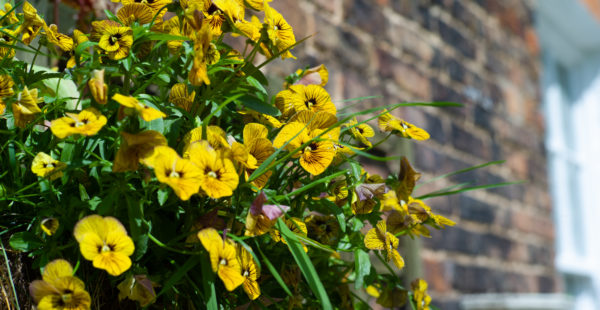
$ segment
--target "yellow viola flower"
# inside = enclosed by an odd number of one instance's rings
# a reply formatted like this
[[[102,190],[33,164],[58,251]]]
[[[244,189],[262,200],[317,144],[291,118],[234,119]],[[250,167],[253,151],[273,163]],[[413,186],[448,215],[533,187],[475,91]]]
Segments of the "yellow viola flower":
[[[426,204],[421,200],[410,197],[406,204],[408,209],[408,213],[414,218],[416,222],[420,224],[426,222],[430,219],[434,227],[439,228],[445,228],[445,226],[453,226],[456,224],[452,220],[448,219],[441,215],[438,215],[432,212],[431,207]]]
[[[159,132],[151,130],[147,130],[136,134],[121,132],[123,139],[120,147],[116,154],[113,166],[113,172],[135,171],[138,167],[138,163],[147,163],[154,154],[155,148],[159,146],[167,146],[167,139]]]
[[[269,39],[278,52],[282,52],[297,43],[296,42],[292,27],[287,22],[280,13],[271,7],[265,2],[264,7],[265,17],[264,22],[267,26],[267,31]],[[281,54],[281,59],[290,58],[295,58],[288,49],[287,51]],[[268,57],[272,56],[271,52],[266,51]]]
[[[125,96],[117,93],[111,98],[124,107],[133,109],[140,114],[142,118],[146,121],[151,121],[160,118],[166,117],[166,114],[139,101],[135,98],[130,96]]]
[[[111,276],[118,276],[130,268],[132,263],[129,257],[133,254],[135,249],[133,241],[127,234],[125,227],[115,217],[102,217],[98,215],[91,215],[85,217],[78,221],[74,228],[74,236],[78,242],[81,253],[84,258],[93,262],[93,267],[107,271]]]
[[[264,125],[274,128],[281,128],[283,125],[278,119],[272,116],[255,111],[251,110],[246,110],[244,111],[240,111],[239,113],[243,115],[244,115],[248,116],[244,118],[244,122],[249,123],[247,122],[252,122],[252,120],[256,121]]]
[[[212,34],[208,23],[203,23],[203,25],[196,35],[194,42],[194,55],[192,69],[189,71],[188,78],[191,84],[195,86],[200,86],[204,84],[210,85],[207,70],[207,65],[214,61],[216,57],[215,54],[216,47],[211,42],[212,38]],[[216,54],[218,54],[217,50]]]
[[[183,83],[176,83],[171,89],[169,96],[169,102],[170,102],[183,109],[189,113],[194,102],[195,95],[196,95],[195,91],[191,91],[191,95],[188,91],[187,85]]]
[[[10,3],[5,3],[4,6],[4,10],[0,10],[0,16],[6,16],[0,21],[0,25],[5,26],[7,26],[18,23],[19,21],[18,17],[16,16],[15,11]],[[7,14],[7,12],[11,12]]]
[[[106,104],[107,100],[108,88],[107,84],[104,81],[104,69],[100,70],[92,70],[92,78],[88,82],[88,86],[93,97],[96,102],[100,104]]]
[[[182,36],[190,38],[192,41],[195,37],[195,34],[190,26],[186,23],[182,24],[177,16],[175,16],[163,23],[163,31],[169,34],[176,36]],[[167,40],[167,46],[171,54],[176,54],[182,46],[184,40]]]
[[[222,156],[217,151],[210,147],[207,141],[200,141],[202,142],[192,144],[189,150],[189,154],[190,160],[200,169],[200,186],[205,193],[210,197],[215,199],[223,197],[231,196],[238,185],[239,178],[234,165],[231,160]]]
[[[203,246],[209,253],[212,270],[216,273],[223,282],[227,290],[231,291],[244,283],[246,279],[242,276],[240,263],[237,258],[237,252],[234,243],[228,239],[222,239],[214,228],[207,228],[198,232],[198,236]]]
[[[107,23],[101,30],[98,42],[98,47],[106,53],[111,60],[119,60],[127,57],[128,56],[133,43],[133,35],[131,27],[124,27],[115,22],[113,23]]]
[[[399,182],[395,189],[396,196],[400,204],[407,202],[415,187],[417,182],[420,178],[421,174],[416,172],[410,164],[406,157],[402,157],[400,164],[400,171],[398,175],[398,180]]]
[[[105,125],[107,121],[106,117],[100,114],[100,112],[93,108],[89,108],[80,112],[79,114],[67,113],[67,116],[52,121],[50,127],[53,134],[59,138],[63,139],[65,137],[77,134],[88,136],[94,135]]]
[[[63,173],[62,171],[68,166],[64,163],[54,159],[49,155],[43,152],[39,152],[33,160],[31,168],[32,172],[40,177],[47,178],[53,180],[62,177]]]
[[[257,267],[257,265],[251,253],[246,250],[242,245],[238,245],[237,250],[237,256],[241,270],[241,273],[244,278],[243,288],[250,300],[254,300],[260,296],[261,292],[257,280],[260,276],[260,271]]]
[[[253,163],[253,165],[245,164],[244,167],[245,179],[247,180],[254,171],[267,159],[275,152],[271,141],[267,139],[268,130],[264,125],[256,123],[247,123],[243,130],[243,145],[244,149],[247,153],[248,159],[245,163]],[[259,189],[263,188],[272,174],[272,171],[268,171],[250,183]]]
[[[318,139],[314,139],[322,133],[322,129],[305,130],[306,125],[299,122],[291,122],[284,126],[278,134],[273,143],[273,147],[280,148],[288,141],[286,148],[289,151],[293,151],[309,141],[310,143],[293,156],[300,157],[299,161],[301,166],[307,171],[313,175],[317,175],[325,171],[332,162],[336,152],[332,141],[325,140],[326,134]]]
[[[252,203],[246,219],[245,228],[246,228],[245,235],[248,236],[258,236],[267,233],[274,225],[277,219],[290,209],[290,206],[278,205],[266,205],[267,198],[262,190]]]
[[[16,40],[15,41],[14,37],[16,33],[7,29],[5,29],[0,32],[0,42],[7,44],[0,47],[0,59],[9,58],[13,58],[15,54],[15,49],[11,48],[10,46],[15,44]]]
[[[289,219],[285,219],[284,222],[286,225],[292,232],[302,236],[307,237],[308,233],[307,226],[302,220],[302,219],[294,217],[290,217]],[[287,244],[287,241],[281,235],[278,229],[273,229],[269,231],[270,235],[275,242],[282,242],[283,244]],[[308,251],[307,247],[301,242],[302,245],[306,253]]]
[[[152,162],[158,181],[162,183],[165,183],[170,186],[181,200],[187,200],[194,194],[198,193],[202,180],[202,171],[190,160],[181,158],[174,150],[166,146],[159,146],[155,148],[155,155]]]
[[[295,111],[297,112],[305,110],[310,110],[314,112],[326,112],[336,116],[337,110],[326,90],[322,87],[318,85],[292,85],[289,89],[291,93],[289,98],[287,98]]]
[[[346,204],[349,192],[348,189],[347,184],[345,179],[339,180],[330,184],[330,193],[332,194],[322,197],[333,202],[338,206],[342,206]]]
[[[371,183],[367,178],[366,183],[362,183],[356,186],[352,194],[352,203],[351,207],[354,214],[366,214],[371,213],[373,209],[377,203],[377,200],[383,198],[383,195],[389,191],[383,180],[375,180],[383,183]]]
[[[376,302],[380,305],[386,308],[396,308],[404,306],[408,300],[408,296],[407,291],[394,286],[389,285],[384,288],[378,297],[377,296]]]
[[[411,282],[411,287],[413,291],[413,299],[415,303],[418,310],[430,310],[429,305],[431,301],[431,297],[427,293],[427,289],[428,285],[426,281],[422,279],[418,278]]]
[[[378,125],[381,131],[391,132],[397,135],[402,137],[407,138],[418,140],[426,140],[430,137],[428,133],[424,130],[414,125],[403,120],[397,118],[392,115],[385,109],[383,109],[384,114],[380,115],[378,119]]]
[[[15,125],[21,128],[25,128],[27,124],[34,120],[38,114],[42,112],[38,105],[43,99],[38,97],[38,89],[33,89],[29,90],[26,85],[24,90],[18,94],[17,101],[12,104],[12,110],[15,121]]]
[[[212,3],[228,17],[233,21],[240,20],[244,19],[245,8],[244,7],[244,0],[213,0]]]
[[[214,149],[218,151],[223,151],[229,148],[229,144],[227,140],[225,131],[217,126],[211,125],[207,127],[207,139],[210,146]],[[198,143],[202,141],[202,127],[198,127],[193,129],[185,135],[183,139],[184,145],[183,154],[184,152],[184,158],[189,158],[189,149],[193,144]]]
[[[62,259],[58,259],[48,263],[44,268],[42,275],[42,280],[36,280],[31,283],[29,287],[30,293],[38,309],[43,310],[84,310],[90,309],[91,301],[90,295],[85,289],[85,283],[73,275],[73,269],[69,262]]]
[[[119,301],[127,298],[134,301],[138,301],[141,307],[145,307],[153,303],[156,296],[156,293],[154,289],[154,283],[145,275],[137,275],[133,276],[130,276],[118,285],[116,286],[119,291]]]
[[[141,25],[150,23],[154,17],[154,13],[152,9],[148,6],[142,3],[132,3],[122,6],[117,12],[117,16],[123,25],[127,26],[131,26],[135,22]]]
[[[324,87],[328,82],[329,78],[329,74],[327,68],[322,63],[322,65],[304,70],[299,69],[295,72],[301,77],[295,84],[310,85],[312,84],[317,85]]]
[[[345,124],[350,130],[354,138],[358,140],[364,145],[368,147],[372,147],[372,143],[366,138],[374,137],[375,133],[371,126],[365,123],[359,124],[355,117],[354,119]]]
[[[364,242],[365,246],[369,249],[376,250],[384,250],[386,253],[386,259],[388,262],[392,260],[395,266],[401,270],[404,266],[404,261],[403,259],[396,249],[398,247],[399,241],[395,236],[387,231],[386,227],[386,223],[383,219],[377,223],[376,227],[369,230],[365,236]]]
[[[11,76],[9,75],[0,75],[0,114],[3,114],[6,108],[6,103],[5,105],[4,99],[14,95],[14,91],[13,89],[14,85],[14,81],[13,81]]]
[[[333,246],[339,241],[340,226],[338,221],[336,217],[332,215],[325,215],[312,213],[304,219],[306,224],[308,232],[308,237],[309,237],[321,243]]]
[[[154,14],[158,13],[158,9],[159,10],[165,6],[173,2],[172,0],[121,0],[120,2],[125,6],[130,4],[139,3],[140,3],[152,9],[152,10]],[[157,20],[162,20],[162,16],[166,11],[166,9],[163,9]],[[115,2],[114,0],[112,1]]]
[[[59,220],[55,218],[46,218],[41,221],[40,226],[43,232],[49,236],[52,236],[58,230],[59,226]]]
[[[56,24],[52,24],[48,27],[45,23],[43,26],[47,38],[49,42],[60,48],[62,51],[66,52],[70,51],[74,49],[74,40],[70,37],[66,35],[59,32]]]
[[[381,211],[385,212],[388,211],[396,210],[400,209],[400,204],[396,195],[396,191],[388,191],[388,192],[384,194],[382,199],[381,202]]]

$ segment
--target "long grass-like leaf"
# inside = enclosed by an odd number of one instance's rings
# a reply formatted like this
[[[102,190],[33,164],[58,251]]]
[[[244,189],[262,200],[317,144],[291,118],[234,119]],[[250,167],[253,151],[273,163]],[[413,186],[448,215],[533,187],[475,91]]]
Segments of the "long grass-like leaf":
[[[177,270],[165,281],[163,286],[160,292],[156,295],[156,299],[157,298],[173,287],[178,281],[182,279],[187,272],[200,263],[202,256],[198,255],[190,257],[182,266],[178,266]],[[210,262],[208,262],[208,266],[210,267]],[[204,265],[206,264],[201,264]]]
[[[434,193],[426,194],[415,198],[420,199],[425,199],[434,197],[451,195],[469,191],[481,189],[487,189],[500,187],[512,185],[521,184],[525,182],[523,181],[517,181],[513,182],[504,182],[492,184],[482,185],[463,188],[458,190],[443,192]]]
[[[219,310],[215,286],[215,275],[211,268],[211,264],[209,259],[207,255],[203,255],[203,263],[201,264],[202,274],[202,280],[204,288],[204,293],[206,300],[205,299],[207,309],[212,310]]]
[[[288,296],[293,297],[293,295],[287,286],[278,272],[263,252],[258,244],[256,244],[258,250],[263,260],[263,262],[267,267],[275,279],[286,293]]]
[[[473,166],[455,171],[435,177],[426,181],[415,186],[415,190],[419,188],[421,186],[438,180],[441,179],[460,174],[464,173],[481,168],[493,165],[503,164],[506,160],[499,160],[497,161],[492,161],[482,164]]]
[[[304,250],[302,245],[296,236],[284,223],[280,217],[276,224],[282,236],[286,241],[289,249],[304,276],[308,283],[310,288],[320,301],[322,309],[333,309],[326,291],[312,262]]]

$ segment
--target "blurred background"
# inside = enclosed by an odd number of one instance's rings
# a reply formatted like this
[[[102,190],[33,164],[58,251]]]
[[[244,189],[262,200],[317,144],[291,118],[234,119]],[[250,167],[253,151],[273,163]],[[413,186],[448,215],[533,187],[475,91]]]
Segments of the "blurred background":
[[[419,189],[424,192],[466,182],[485,184],[524,180],[523,184],[466,193],[428,201],[435,211],[456,221],[458,226],[434,232],[432,238],[408,242],[403,253],[408,266],[403,272],[409,281],[416,276],[426,278],[435,305],[444,310],[555,309],[600,310],[600,242],[595,238],[599,230],[600,209],[595,206],[600,168],[600,0],[495,1],[491,0],[274,0],[271,5],[279,10],[293,27],[297,40],[310,37],[291,52],[298,58],[272,64],[267,68],[273,90],[280,90],[284,76],[300,68],[326,64],[331,78],[327,88],[338,107],[354,104],[360,109],[401,102],[451,101],[464,104],[464,108],[404,108],[392,112],[432,134],[428,142],[391,143],[380,146],[375,152],[391,155],[407,155],[417,170],[423,172],[422,180],[474,165],[497,160],[506,160],[502,164],[436,182]],[[58,20],[60,32],[70,33],[82,11],[64,7],[54,8],[54,1],[31,1],[41,12]],[[99,13],[110,4],[109,0],[62,0]],[[398,173],[399,162],[386,166],[367,162],[370,171],[384,175]],[[379,98],[346,103],[342,100],[373,95]]]

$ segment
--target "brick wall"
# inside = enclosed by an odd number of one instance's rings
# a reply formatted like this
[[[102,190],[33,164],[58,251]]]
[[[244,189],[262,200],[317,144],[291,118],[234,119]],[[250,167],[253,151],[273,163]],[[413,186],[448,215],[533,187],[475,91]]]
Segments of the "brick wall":
[[[561,289],[554,268],[554,230],[546,173],[546,157],[543,145],[544,129],[540,108],[539,77],[539,49],[533,28],[532,10],[530,1],[388,0],[276,0],[272,5],[282,11],[295,30],[297,38],[315,35],[295,50],[298,62],[282,62],[281,72],[288,72],[301,66],[325,63],[331,72],[328,89],[335,100],[379,94],[383,99],[362,102],[362,107],[407,101],[453,101],[463,103],[465,108],[410,108],[394,111],[406,119],[427,129],[431,134],[431,140],[424,143],[412,143],[415,167],[424,173],[423,179],[487,161],[506,159],[506,164],[439,182],[422,190],[441,188],[452,184],[475,180],[479,184],[525,180],[525,184],[490,190],[473,192],[429,201],[434,209],[458,222],[457,227],[434,233],[432,238],[423,241],[422,257],[424,276],[430,283],[433,297],[440,309],[457,309],[461,294],[492,292],[553,292]],[[398,163],[394,163],[387,169],[396,172]],[[387,146],[387,153],[398,152],[391,146]]]

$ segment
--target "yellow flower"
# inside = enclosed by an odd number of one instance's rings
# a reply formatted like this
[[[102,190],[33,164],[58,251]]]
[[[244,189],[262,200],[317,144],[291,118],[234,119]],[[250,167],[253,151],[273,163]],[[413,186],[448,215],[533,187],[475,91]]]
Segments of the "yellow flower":
[[[377,297],[376,302],[380,305],[386,308],[396,308],[404,306],[408,300],[408,296],[407,291],[394,286],[389,285],[379,294],[381,295]]]
[[[426,140],[430,137],[428,133],[424,130],[418,127],[403,120],[397,118],[393,116],[385,109],[383,109],[384,114],[380,115],[378,119],[378,124],[381,131],[387,131],[392,132],[402,137],[407,138],[418,140]]]
[[[340,227],[337,218],[332,215],[311,214],[305,218],[305,222],[307,227],[309,237],[320,242],[324,244],[331,245],[335,245],[339,240]]]
[[[134,275],[136,276],[131,276],[126,279],[117,286],[117,288],[119,291],[119,301],[127,298],[134,301],[138,301],[143,308],[153,303],[154,299],[156,295],[154,288],[154,283],[144,275]]]
[[[135,98],[130,96],[125,96],[117,93],[111,98],[116,101],[123,106],[127,108],[131,108],[138,112],[145,121],[151,121],[160,118],[166,117],[166,114],[158,110],[147,105],[142,103]]]
[[[104,69],[100,70],[92,70],[92,78],[88,82],[88,86],[93,97],[96,102],[100,104],[106,104],[107,100],[108,87],[104,80]]]
[[[424,223],[430,219],[432,224],[437,228],[445,228],[445,226],[453,226],[456,224],[452,220],[448,219],[441,215],[438,215],[432,212],[431,208],[421,200],[410,197],[406,204],[410,215],[418,224]]]
[[[386,254],[386,260],[388,261],[392,260],[395,266],[400,269],[404,267],[404,261],[403,259],[396,249],[398,246],[399,240],[391,233],[387,232],[386,227],[386,223],[383,219],[377,223],[376,227],[369,230],[365,236],[364,242],[365,246],[369,249],[378,250],[385,250]]]
[[[289,89],[290,93],[289,94],[290,96],[286,99],[297,113],[304,110],[309,110],[315,112],[326,112],[335,115],[337,111],[335,106],[326,90],[322,87],[318,85],[292,85]]]
[[[223,197],[231,196],[238,185],[239,179],[234,166],[230,159],[224,157],[215,150],[205,141],[192,144],[189,150],[190,159],[199,169],[201,174],[200,179],[200,186],[205,193],[210,197],[215,199]]]
[[[216,273],[223,282],[227,290],[231,291],[241,285],[245,282],[245,278],[242,276],[240,263],[237,258],[236,248],[233,242],[228,239],[223,240],[214,228],[207,228],[198,232],[198,237],[204,247],[209,253],[212,270]]]
[[[416,310],[430,310],[429,305],[431,301],[431,297],[426,292],[428,286],[426,281],[422,279],[418,278],[411,282],[411,287],[413,291],[413,299],[417,307]]]
[[[159,182],[168,184],[174,191],[177,196],[182,200],[187,200],[194,194],[198,192],[202,181],[202,171],[195,165],[190,160],[181,158],[174,150],[166,146],[159,146],[155,148],[155,156],[152,164]]]
[[[211,53],[211,46],[212,34],[208,23],[204,23],[203,25],[196,35],[194,42],[194,55],[192,69],[189,71],[188,78],[191,84],[195,86],[200,86],[204,84],[210,84],[207,71],[207,65],[209,64]]]
[[[66,168],[66,164],[54,159],[49,155],[43,152],[39,152],[33,160],[31,168],[32,172],[39,176],[39,177],[48,178],[52,180],[62,177],[63,173],[62,170]]]
[[[49,26],[44,23],[43,27],[46,34],[46,38],[47,38],[49,42],[57,46],[63,51],[67,52],[73,50],[74,46],[74,40],[70,37],[64,34],[58,32],[58,28],[54,23]]]
[[[293,46],[296,42],[292,27],[287,22],[279,12],[272,8],[265,2],[264,6],[265,16],[264,22],[267,26],[267,31],[269,39],[278,52],[282,52],[281,56],[282,59],[289,58],[295,58],[289,50],[283,52],[283,51]],[[267,52],[267,56],[272,56],[271,53]]]
[[[262,190],[252,203],[246,218],[245,229],[246,227],[245,236],[259,236],[271,230],[277,219],[290,209],[290,206],[278,205],[266,205],[267,198]]]
[[[244,4],[243,0],[212,0],[213,4],[234,22],[237,20],[242,20],[244,17]]]
[[[86,136],[94,135],[105,125],[107,121],[106,117],[102,115],[95,108],[89,108],[80,112],[79,114],[67,113],[67,116],[51,121],[51,130],[54,135],[62,139],[70,135],[79,134]]]
[[[227,140],[225,131],[219,127],[211,125],[212,126],[207,126],[207,137],[209,145],[214,149],[218,151],[223,151],[229,148],[229,145]],[[183,139],[184,145],[183,153],[185,158],[189,157],[189,151],[190,147],[194,144],[202,141],[202,127],[198,127],[193,129],[185,135]]]
[[[176,83],[171,89],[169,96],[169,101],[179,107],[189,112],[191,111],[191,108],[194,102],[195,94],[196,96],[195,90],[190,94],[187,87],[184,83]]]
[[[46,218],[41,221],[40,226],[43,232],[49,236],[52,236],[58,230],[59,226],[59,220],[55,218]]]
[[[306,237],[308,233],[307,226],[300,218],[293,217],[284,220],[285,225],[294,233]],[[274,229],[269,231],[272,238],[275,242],[281,242],[287,244],[286,238],[282,238],[280,233],[278,229]],[[308,251],[307,247],[302,243],[305,252]]]
[[[130,268],[132,263],[129,257],[134,253],[134,244],[131,238],[127,234],[125,227],[115,217],[102,217],[98,215],[92,215],[82,218],[75,226],[74,231],[74,235],[79,244],[80,250],[83,257],[88,260],[92,261],[95,268],[106,270],[111,276],[118,276]]]
[[[15,53],[15,49],[14,49],[10,46],[15,44],[15,40],[14,37],[16,33],[7,29],[0,31],[0,42],[5,44],[2,45],[4,46],[0,46],[0,59],[9,58],[10,58],[14,57]]]
[[[247,110],[243,111],[238,112],[243,115],[247,115],[249,117],[244,118],[244,122],[250,122],[253,120],[257,121],[262,124],[268,126],[275,128],[281,128],[283,125],[278,119],[272,116],[255,111],[251,110]]]
[[[90,309],[91,299],[89,294],[85,289],[85,283],[73,275],[73,269],[69,262],[62,259],[58,259],[48,263],[44,268],[42,275],[42,280],[36,280],[31,283],[29,287],[29,291],[37,306],[37,309],[44,310],[85,310]]]
[[[372,144],[367,138],[373,137],[375,133],[371,126],[365,123],[360,124],[359,125],[355,117],[354,119],[349,121],[346,125],[350,130],[354,138],[358,140],[364,145],[365,145],[371,148]]]
[[[30,90],[25,86],[24,90],[18,94],[17,101],[12,105],[13,115],[15,120],[15,124],[17,127],[24,128],[32,121],[36,118],[36,115],[42,112],[38,105],[42,100],[42,98],[38,98],[38,90],[34,89]]]
[[[260,271],[257,267],[257,265],[251,253],[246,250],[242,245],[238,245],[237,250],[237,257],[239,261],[242,276],[244,277],[243,288],[246,293],[251,300],[254,300],[260,296],[260,288],[258,284],[257,280],[260,276]]]
[[[113,172],[135,171],[138,167],[138,163],[144,163],[153,156],[155,148],[158,146],[167,146],[167,141],[165,137],[157,131],[148,130],[135,134],[131,134],[124,132],[120,132],[123,138],[122,143],[115,157],[113,165]]]
[[[133,42],[132,28],[120,26],[116,23],[106,23],[102,28],[99,34],[100,35],[98,43],[98,47],[105,51],[110,59],[115,60],[119,60],[128,56]]]
[[[0,21],[0,25],[4,26],[8,26],[20,22],[15,13],[15,11],[10,3],[5,3],[4,6],[4,10],[0,10],[0,16],[6,16]],[[7,12],[11,12],[7,14]]]
[[[14,83],[10,75],[0,75],[0,114],[3,114],[7,105],[4,102],[4,98],[6,98],[14,95],[14,91],[13,89]]]
[[[396,196],[400,204],[407,202],[415,186],[421,175],[421,174],[416,172],[410,164],[406,157],[402,157],[400,164],[400,171],[398,177],[399,184],[395,187]]]
[[[264,125],[256,123],[247,123],[243,130],[243,149],[247,154],[248,158],[245,165],[245,179],[247,180],[254,171],[268,158],[272,155],[275,151],[270,140],[267,140],[268,130]],[[262,189],[266,184],[272,173],[271,171],[267,171],[259,177],[250,183],[260,189]],[[253,163],[251,165],[247,163]]]
[[[328,71],[324,64],[316,67],[310,68],[306,70],[302,70],[300,69],[296,71],[296,74],[300,75],[301,78],[295,84],[309,85],[313,84],[318,85],[324,87],[328,83],[329,75]]]
[[[264,9],[264,2],[270,2],[273,0],[247,0],[243,3],[247,6],[245,7],[251,8],[258,11],[263,11]]]
[[[273,146],[280,149],[288,140],[289,142],[285,148],[289,151],[293,151],[309,141],[310,143],[293,156],[300,157],[299,163],[305,170],[314,175],[324,172],[331,163],[336,153],[334,146],[332,141],[326,139],[327,135],[323,135],[320,139],[315,139],[324,131],[321,129],[308,129],[304,123],[298,122],[290,122],[282,128],[273,142]]]
[[[125,6],[130,4],[137,3],[141,3],[148,7],[152,9],[152,10],[155,15],[158,11],[158,10],[171,3],[172,3],[172,0],[123,0],[119,1]],[[157,17],[157,20],[161,20],[163,15],[159,15],[159,17]],[[164,14],[166,12],[166,8],[161,11],[161,14]],[[112,1],[115,2],[114,0]]]
[[[140,25],[147,24],[151,22],[154,16],[154,11],[149,7],[142,3],[130,3],[132,4],[127,4],[118,10],[117,15],[118,19],[126,26],[130,26],[137,21]]]

